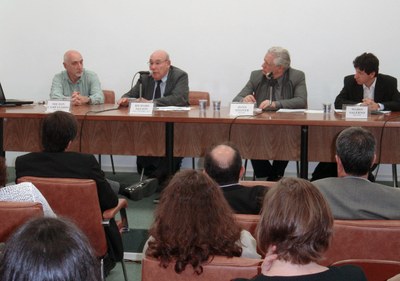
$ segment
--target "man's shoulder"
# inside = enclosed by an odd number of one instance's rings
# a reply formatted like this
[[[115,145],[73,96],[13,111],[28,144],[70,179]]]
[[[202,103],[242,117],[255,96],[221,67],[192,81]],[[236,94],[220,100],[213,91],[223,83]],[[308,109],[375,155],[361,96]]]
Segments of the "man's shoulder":
[[[97,78],[98,76],[94,71],[86,69],[84,69],[83,75],[89,78]]]
[[[297,76],[295,75],[300,76],[305,76],[305,75],[304,71],[300,70],[290,67],[289,70],[289,75],[293,76],[293,75]]]
[[[383,74],[378,74],[377,78],[377,82],[380,81],[391,83],[396,83],[397,79],[394,77],[389,75]]]
[[[172,75],[178,76],[183,75],[188,75],[187,72],[175,66],[171,65],[170,70]]]

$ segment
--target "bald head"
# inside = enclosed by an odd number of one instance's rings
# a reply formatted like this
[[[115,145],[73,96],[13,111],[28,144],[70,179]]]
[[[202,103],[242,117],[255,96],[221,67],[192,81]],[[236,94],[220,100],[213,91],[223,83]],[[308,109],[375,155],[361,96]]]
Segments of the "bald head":
[[[156,81],[160,80],[165,76],[167,75],[171,65],[169,55],[166,51],[162,50],[155,50],[151,55],[149,61],[150,71],[151,69],[153,79]]]
[[[242,160],[239,151],[231,144],[221,144],[212,148],[205,156],[204,160],[204,164],[205,172],[212,178],[220,185],[224,185],[228,184],[237,183],[243,172],[242,165]]]
[[[71,81],[75,83],[79,80],[83,73],[83,60],[82,56],[78,51],[74,50],[68,50],[64,55],[64,60],[63,64]]]
[[[82,59],[82,56],[78,51],[74,50],[67,50],[69,51],[65,52],[64,57],[64,63],[67,62],[69,62],[77,59],[80,60]]]

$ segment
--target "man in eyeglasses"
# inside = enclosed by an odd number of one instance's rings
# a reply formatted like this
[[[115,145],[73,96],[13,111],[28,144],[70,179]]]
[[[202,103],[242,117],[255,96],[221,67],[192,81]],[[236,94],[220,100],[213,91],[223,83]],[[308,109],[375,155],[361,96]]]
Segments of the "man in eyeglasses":
[[[157,50],[150,55],[149,63],[150,74],[143,74],[141,79],[142,81],[142,100],[147,101],[154,100],[157,106],[184,106],[188,105],[188,95],[189,91],[188,82],[188,74],[182,70],[172,65],[169,56],[167,52],[163,50]],[[122,96],[122,98],[118,101],[118,105],[129,106],[129,98],[139,98],[140,83],[139,80],[132,89]]]
[[[163,50],[157,50],[150,55],[149,64],[150,74],[142,74],[142,94],[141,101],[154,101],[156,106],[187,106],[189,90],[188,83],[188,74],[182,70],[172,65],[168,53]],[[142,173],[143,168],[145,175],[151,178],[157,178],[161,190],[166,184],[168,179],[168,164],[167,157],[137,156],[137,167],[138,173]],[[117,104],[128,107],[130,98],[140,99],[140,85],[139,80],[134,87],[130,91],[123,95]],[[183,157],[174,157],[173,173],[179,170]]]

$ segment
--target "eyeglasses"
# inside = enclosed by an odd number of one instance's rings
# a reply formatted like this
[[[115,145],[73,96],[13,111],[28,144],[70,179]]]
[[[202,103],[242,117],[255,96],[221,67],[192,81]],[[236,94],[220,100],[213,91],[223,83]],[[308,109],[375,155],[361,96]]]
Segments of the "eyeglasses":
[[[158,66],[167,61],[168,60],[164,60],[162,61],[156,61],[152,62],[154,61],[149,61],[148,64],[150,66],[154,65]]]

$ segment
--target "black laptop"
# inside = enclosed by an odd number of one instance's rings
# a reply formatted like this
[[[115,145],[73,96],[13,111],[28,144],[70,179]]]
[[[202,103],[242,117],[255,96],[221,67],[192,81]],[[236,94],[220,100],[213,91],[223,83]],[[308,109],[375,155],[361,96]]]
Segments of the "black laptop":
[[[3,89],[0,82],[0,106],[18,106],[26,104],[33,104],[33,101],[29,101],[13,99],[6,99],[5,96]]]

